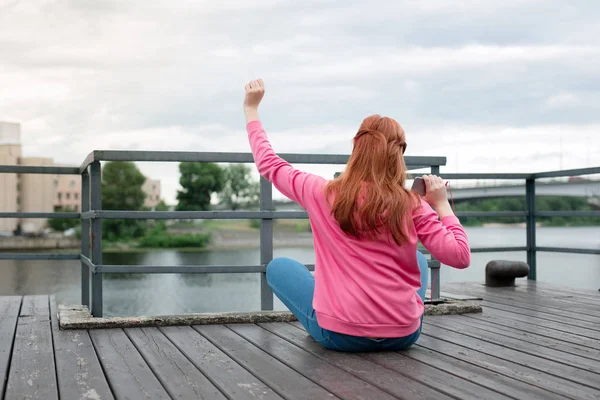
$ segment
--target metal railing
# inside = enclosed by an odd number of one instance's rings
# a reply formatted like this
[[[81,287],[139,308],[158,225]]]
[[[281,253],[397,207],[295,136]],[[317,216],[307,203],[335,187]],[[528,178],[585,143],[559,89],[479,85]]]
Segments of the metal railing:
[[[81,201],[81,212],[60,212],[50,213],[28,212],[0,212],[0,218],[69,218],[80,219],[82,231],[80,254],[0,253],[0,260],[81,260],[81,301],[83,305],[90,307],[93,317],[101,317],[103,313],[103,274],[168,273],[260,273],[261,310],[273,310],[273,295],[266,281],[266,267],[273,257],[273,220],[278,219],[306,219],[308,214],[302,211],[275,211],[273,205],[272,184],[262,177],[260,183],[260,211],[132,211],[102,210],[101,191],[101,161],[175,162],[253,163],[253,156],[247,153],[165,152],[149,151],[93,151],[79,168],[6,165],[0,165],[0,173],[35,174],[62,174],[81,175],[82,188]],[[243,266],[233,265],[104,265],[102,258],[102,223],[103,219],[260,219],[260,264]],[[530,270],[528,279],[536,280],[536,251],[588,254],[600,254],[600,250],[575,248],[537,247],[535,219],[539,216],[600,216],[600,211],[535,212],[535,181],[540,178],[574,176],[600,173],[600,167],[584,169],[527,174],[440,174],[440,166],[446,165],[446,157],[405,157],[407,167],[411,170],[428,168],[433,173],[447,179],[493,179],[526,180],[526,210],[514,212],[469,212],[457,213],[457,217],[522,217],[526,219],[527,231],[527,244],[522,247],[473,248],[472,253],[526,251]],[[301,164],[322,164],[339,165],[346,164],[349,155],[287,154],[280,154],[287,162]],[[432,288],[431,302],[440,300],[440,262],[432,258],[428,261],[432,282],[439,282]],[[307,265],[312,271],[315,265]]]

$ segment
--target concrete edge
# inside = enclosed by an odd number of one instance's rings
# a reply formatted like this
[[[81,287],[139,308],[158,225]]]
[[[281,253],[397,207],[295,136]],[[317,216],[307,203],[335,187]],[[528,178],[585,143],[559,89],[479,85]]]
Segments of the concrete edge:
[[[59,328],[63,330],[88,329],[100,329],[146,327],[173,326],[206,325],[238,324],[278,322],[292,322],[297,320],[294,315],[286,311],[235,312],[171,315],[148,317],[144,316],[140,317],[93,318],[87,307],[79,305],[71,306],[60,305],[58,311]],[[471,313],[482,313],[482,307],[478,302],[468,301],[455,301],[426,307],[425,316],[450,315],[455,315]]]

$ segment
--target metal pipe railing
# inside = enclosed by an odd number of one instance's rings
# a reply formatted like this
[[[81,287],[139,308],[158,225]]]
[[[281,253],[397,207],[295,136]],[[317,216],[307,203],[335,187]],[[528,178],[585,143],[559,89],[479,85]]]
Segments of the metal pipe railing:
[[[536,254],[536,227],[535,204],[535,178],[530,178],[526,180],[526,209],[527,213],[526,232],[527,262],[530,267],[528,277],[529,280],[536,280],[537,273]]]
[[[90,230],[82,231],[82,238],[88,236],[87,240],[91,245],[91,261],[93,265],[100,265],[103,263],[102,258],[102,218],[96,218],[91,220],[91,237]],[[92,210],[102,210],[101,189],[101,166],[100,161],[93,161],[90,166],[90,199],[89,203]],[[102,271],[93,270],[91,280],[91,312],[94,317],[101,317],[103,314],[103,286]]]
[[[102,277],[104,273],[128,274],[133,273],[261,273],[261,309],[270,311],[273,307],[273,295],[266,281],[266,267],[273,257],[273,219],[306,219],[308,214],[303,211],[274,211],[271,183],[262,177],[260,183],[260,211],[177,211],[161,212],[102,210],[101,193],[101,161],[196,162],[253,163],[253,156],[249,153],[161,152],[156,151],[94,151],[88,155],[79,168],[0,165],[0,173],[67,174],[82,175],[81,213],[64,213],[0,212],[0,218],[80,218],[82,227],[81,254],[17,253],[0,253],[0,260],[81,260],[81,304],[88,306],[95,317],[101,317],[103,312],[103,294]],[[180,265],[166,266],[144,265],[104,265],[102,259],[102,219],[260,219],[260,265],[222,265],[218,266],[202,265]],[[584,254],[600,254],[600,250],[571,248],[543,247],[536,246],[536,216],[600,216],[600,211],[569,211],[535,212],[535,180],[542,178],[587,175],[600,173],[600,167],[562,171],[531,173],[482,173],[450,174],[440,173],[440,166],[446,164],[446,157],[405,157],[408,170],[429,168],[432,174],[440,175],[444,178],[461,180],[488,179],[526,180],[526,211],[476,212],[458,212],[457,217],[522,217],[526,219],[527,229],[527,246],[479,248],[470,249],[473,253],[526,251],[530,272],[529,279],[535,280],[537,274],[536,255],[538,251]],[[289,154],[281,154],[289,163],[306,164],[346,164],[349,155]],[[430,282],[436,282],[432,289],[431,301],[440,300],[440,262],[432,258],[428,261],[431,275]],[[309,270],[314,270],[314,265],[308,265]]]

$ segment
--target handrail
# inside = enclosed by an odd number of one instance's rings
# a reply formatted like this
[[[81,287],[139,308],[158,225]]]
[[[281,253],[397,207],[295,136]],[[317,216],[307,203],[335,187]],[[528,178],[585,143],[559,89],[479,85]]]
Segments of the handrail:
[[[566,177],[597,174],[600,174],[600,167],[592,167],[590,168],[573,169],[567,170],[562,170],[543,172],[535,173],[534,175],[535,179],[547,178]]]
[[[146,151],[112,150],[96,150],[89,154],[79,168],[80,173],[96,161],[119,161],[142,162],[178,162],[253,163],[254,159],[252,153],[227,152],[200,152],[178,151]],[[303,164],[319,164],[342,165],[347,163],[349,155],[331,154],[314,154],[310,153],[306,154],[296,153],[280,153],[279,156],[290,163]],[[446,165],[446,157],[410,156],[405,156],[405,163],[409,169],[427,168],[431,166],[437,166]]]
[[[78,168],[70,167],[48,166],[36,166],[14,165],[0,165],[0,173],[8,173],[31,174],[42,174],[65,175],[75,175],[79,174]]]
[[[103,210],[101,202],[101,161],[198,162],[253,163],[252,153],[236,153],[133,151],[96,150],[89,154],[79,168],[47,166],[0,165],[0,173],[82,175],[81,212],[57,212],[53,213],[31,212],[0,212],[0,218],[81,218],[82,229],[81,254],[23,253],[0,253],[0,260],[81,260],[81,286],[82,304],[90,307],[95,318],[103,315],[102,275],[106,273],[126,274],[135,273],[261,273],[261,309],[273,309],[273,295],[266,282],[266,266],[273,256],[273,219],[304,219],[308,217],[306,211],[274,211],[271,183],[261,177],[260,184],[260,211],[137,211]],[[102,219],[260,219],[260,265],[233,265],[179,265],[167,266],[145,265],[104,265],[102,261]],[[600,249],[547,247],[536,245],[536,217],[600,216],[600,211],[535,211],[535,187],[537,179],[545,178],[600,174],[600,167],[533,173],[440,173],[439,167],[446,164],[446,157],[405,157],[406,166],[411,170],[429,168],[432,174],[436,174],[448,179],[464,180],[477,179],[525,180],[526,209],[522,211],[458,212],[457,217],[524,217],[527,227],[527,246],[516,246],[472,248],[471,253],[526,251],[530,272],[528,279],[536,280],[536,253],[540,251],[600,255]],[[289,163],[304,164],[326,164],[341,165],[347,162],[349,155],[315,154],[280,154]],[[428,261],[432,280],[439,283],[439,261],[432,258]],[[440,284],[433,287],[432,300],[439,300]],[[314,270],[314,265],[307,265],[308,270]],[[421,249],[426,255],[430,252]]]

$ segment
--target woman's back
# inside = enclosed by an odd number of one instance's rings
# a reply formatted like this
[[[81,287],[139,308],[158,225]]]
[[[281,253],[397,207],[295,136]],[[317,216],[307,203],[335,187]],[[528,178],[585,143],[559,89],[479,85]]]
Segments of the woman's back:
[[[315,289],[313,305],[320,324],[327,329],[357,336],[370,336],[385,337],[393,332],[395,336],[413,330],[423,312],[423,304],[416,293],[420,286],[420,270],[417,262],[416,251],[418,239],[443,263],[459,268],[467,267],[470,261],[468,241],[456,216],[448,216],[440,221],[437,214],[430,205],[416,198],[416,204],[407,209],[406,240],[401,245],[397,244],[389,227],[383,225],[375,237],[354,237],[344,231],[332,212],[332,202],[326,191],[329,182],[322,177],[296,170],[273,152],[261,123],[253,120],[247,127],[251,145],[259,173],[275,184],[277,189],[308,211],[314,239],[315,257]]]
[[[287,271],[299,282],[286,278],[286,269],[279,268],[278,279],[285,279],[289,289],[279,290],[271,286],[282,300],[296,315],[302,314],[306,320],[303,324],[310,330],[308,321],[318,322],[318,329],[357,337],[394,338],[409,336],[419,331],[424,308],[422,298],[416,293],[421,289],[425,265],[417,259],[417,244],[419,240],[442,263],[458,268],[466,268],[470,262],[470,251],[467,238],[462,227],[449,206],[441,178],[425,176],[428,192],[424,199],[405,189],[406,171],[403,155],[406,145],[403,130],[395,121],[375,115],[364,120],[354,140],[354,149],[344,173],[333,181],[295,169],[273,151],[258,116],[256,108],[262,97],[262,82],[255,81],[247,86],[246,111],[248,137],[259,173],[274,184],[280,192],[307,210],[313,233],[316,258],[314,280],[296,269]],[[289,299],[294,296],[312,300],[310,309],[301,310]],[[305,284],[309,292],[301,293]],[[433,210],[429,203],[434,204],[437,212]],[[257,85],[259,89],[253,89],[251,84]]]

